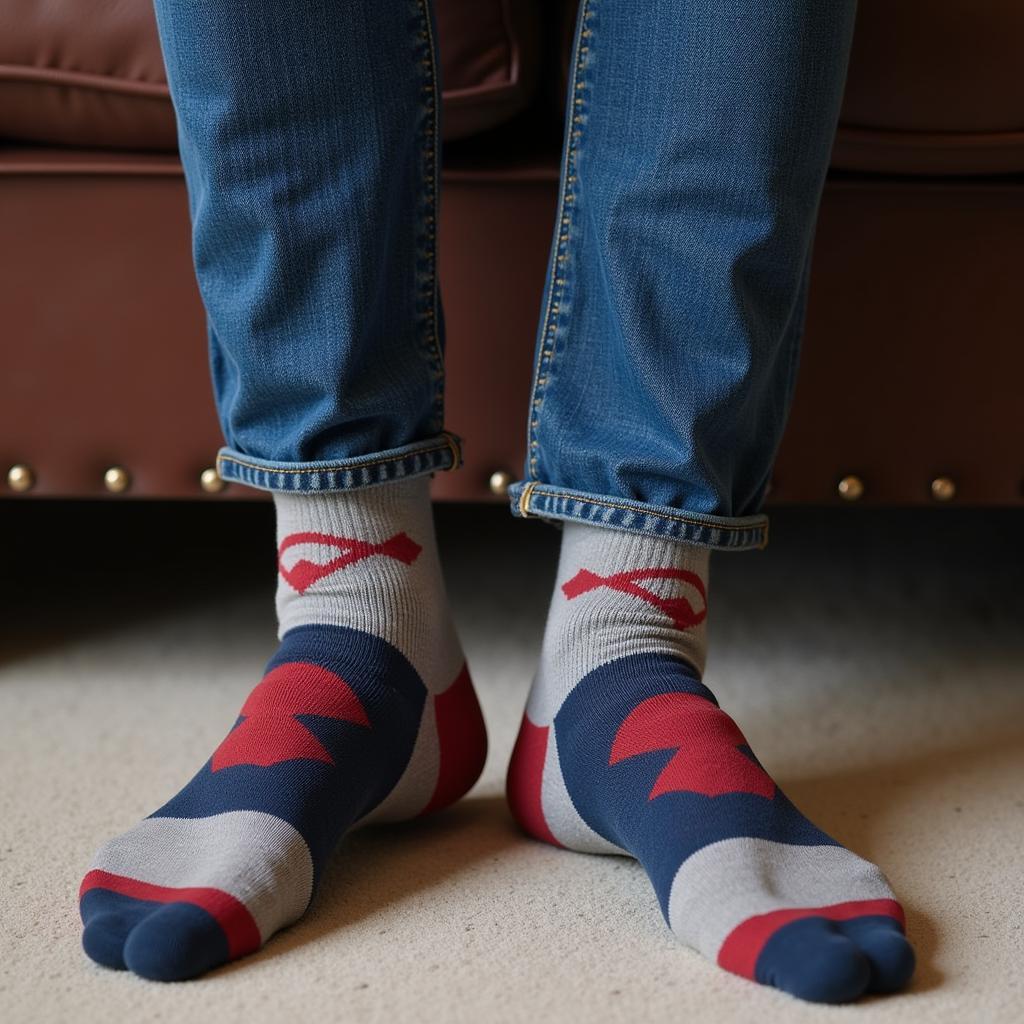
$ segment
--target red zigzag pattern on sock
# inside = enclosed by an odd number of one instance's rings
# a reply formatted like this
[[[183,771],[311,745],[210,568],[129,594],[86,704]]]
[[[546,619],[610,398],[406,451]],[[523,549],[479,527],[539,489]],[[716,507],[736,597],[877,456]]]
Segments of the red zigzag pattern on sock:
[[[397,533],[382,543],[375,543],[318,532],[300,532],[285,537],[278,550],[278,568],[281,575],[290,586],[300,594],[304,594],[314,583],[346,567],[373,555],[383,555],[407,564],[413,563],[422,550],[422,546],[415,542],[404,532]],[[301,557],[290,567],[285,566],[283,558],[286,551],[299,544],[320,545],[340,549],[343,554],[324,563],[317,563]]]
[[[685,569],[652,567],[625,571],[603,577],[585,568],[580,569],[574,577],[562,585],[562,590],[567,599],[571,600],[597,587],[606,587],[638,598],[665,612],[679,629],[691,628],[703,622],[707,614],[706,588],[700,576]],[[639,585],[635,581],[649,579],[668,579],[679,580],[692,586],[701,597],[702,608],[695,610],[687,597],[664,598]]]
[[[353,723],[366,728],[372,727],[364,708],[351,687],[340,676],[318,665],[305,662],[289,662],[272,669],[253,690],[240,712],[244,719],[222,742],[213,755],[211,769],[215,772],[237,765],[252,765],[264,767],[295,759],[310,759],[333,765],[333,758],[320,742],[295,716],[314,715]]]
[[[738,748],[747,741],[731,717],[702,695],[674,691],[650,697],[638,704],[622,722],[613,741],[609,766],[645,753],[676,749],[675,753],[659,774],[649,794],[649,800],[670,792],[693,792],[712,797],[733,793],[748,793],[770,798],[776,793],[775,783],[763,769]]]

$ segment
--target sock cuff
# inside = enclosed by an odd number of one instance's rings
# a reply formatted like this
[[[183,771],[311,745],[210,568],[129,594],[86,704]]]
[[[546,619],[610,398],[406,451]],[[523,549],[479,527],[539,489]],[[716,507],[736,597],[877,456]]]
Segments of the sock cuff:
[[[329,532],[347,531],[359,535],[362,539],[379,543],[388,539],[396,526],[421,530],[426,535],[433,535],[430,476],[422,474],[416,477],[337,492],[274,493],[273,498],[276,513],[278,542],[286,535],[300,531]]]

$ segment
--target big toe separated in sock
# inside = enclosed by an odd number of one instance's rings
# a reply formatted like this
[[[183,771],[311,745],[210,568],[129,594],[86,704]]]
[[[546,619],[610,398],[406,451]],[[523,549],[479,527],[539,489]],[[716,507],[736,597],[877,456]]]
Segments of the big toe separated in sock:
[[[230,732],[190,783],[158,811],[99,850],[79,893],[85,951],[96,963],[156,980],[188,979],[259,948],[272,934],[297,919],[308,906],[324,864],[345,830],[360,822],[406,819],[442,808],[462,796],[478,777],[487,749],[483,721],[449,611],[437,556],[426,477],[339,495],[289,496],[278,500],[280,644]]]
[[[758,981],[811,1001],[834,1003],[848,1002],[867,992],[882,993],[897,991],[907,984],[914,970],[914,953],[894,918],[867,913],[844,922],[815,916],[797,919],[779,928],[763,943],[757,956],[754,977]]]
[[[564,526],[560,563],[540,661],[509,770],[508,789],[512,810],[527,832],[550,843],[585,852],[627,854],[639,860],[651,879],[667,922],[681,940],[727,970],[807,1000],[842,1004],[869,992],[893,992],[907,985],[914,969],[914,954],[904,935],[904,913],[880,869],[841,846],[802,815],[767,775],[739,728],[701,681],[706,643],[708,552],[693,545],[573,523]]]

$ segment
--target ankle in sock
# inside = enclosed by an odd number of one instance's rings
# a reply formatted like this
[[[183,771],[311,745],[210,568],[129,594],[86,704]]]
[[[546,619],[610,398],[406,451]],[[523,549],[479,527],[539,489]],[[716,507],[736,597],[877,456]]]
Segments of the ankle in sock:
[[[625,854],[638,859],[650,878],[669,926],[682,941],[729,971],[816,1002],[846,1002],[866,992],[892,992],[906,985],[914,968],[914,954],[905,937],[903,912],[881,870],[846,849],[807,820],[781,792],[754,755],[738,727],[701,682],[705,659],[709,551],[676,541],[567,522],[541,657],[509,769],[508,796],[513,812],[526,832],[555,845],[584,852]]]
[[[451,804],[471,787],[482,769],[487,747],[483,721],[449,609],[435,541],[427,477],[331,494],[276,494],[279,574],[277,600],[280,645],[224,741],[186,787],[153,815],[100,849],[79,891],[86,953],[98,963],[162,981],[189,978],[259,948],[273,933],[300,917],[310,901],[326,861],[342,835],[356,823],[410,818]]]

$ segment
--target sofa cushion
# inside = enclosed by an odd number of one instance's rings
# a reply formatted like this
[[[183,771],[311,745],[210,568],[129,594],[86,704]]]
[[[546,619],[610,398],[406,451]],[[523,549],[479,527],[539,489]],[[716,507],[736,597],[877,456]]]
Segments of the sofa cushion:
[[[0,0],[0,139],[139,150],[174,151],[178,142],[151,0]],[[535,88],[540,47],[537,0],[435,0],[443,93],[442,126],[445,139],[463,138],[504,122],[527,105]]]
[[[853,48],[837,138],[833,153],[833,165],[844,169],[904,173],[967,174],[1016,172],[1024,170],[1024,80],[1019,63],[1024,46],[1024,7],[1019,0],[907,0],[860,0]]]

